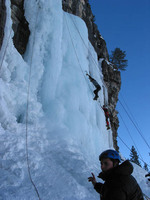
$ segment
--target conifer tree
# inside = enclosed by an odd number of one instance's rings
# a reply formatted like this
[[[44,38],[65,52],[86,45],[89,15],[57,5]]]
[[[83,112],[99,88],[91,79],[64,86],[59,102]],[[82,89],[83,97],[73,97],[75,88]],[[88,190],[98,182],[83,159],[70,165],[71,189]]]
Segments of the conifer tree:
[[[126,55],[126,52],[121,50],[120,48],[115,48],[115,50],[110,52],[112,53],[110,56],[110,61],[113,65],[113,68],[116,69],[120,70],[125,71],[127,66],[128,66],[128,60],[125,59]]]
[[[147,171],[149,171],[148,166],[145,162],[144,165],[144,167],[143,168]]]
[[[141,168],[141,163],[139,161],[139,157],[135,148],[133,147],[135,146],[132,146],[130,156],[130,161],[131,161],[140,166]]]

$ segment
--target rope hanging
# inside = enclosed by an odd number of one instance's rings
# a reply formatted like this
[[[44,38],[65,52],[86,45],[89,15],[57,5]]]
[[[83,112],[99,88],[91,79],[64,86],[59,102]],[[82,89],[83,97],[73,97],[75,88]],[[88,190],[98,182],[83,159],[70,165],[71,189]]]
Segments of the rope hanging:
[[[31,171],[29,161],[28,143],[28,122],[29,106],[29,102],[30,90],[31,76],[32,66],[33,52],[33,48],[35,44],[35,35],[36,27],[38,16],[39,8],[41,7],[38,7],[36,15],[36,19],[34,31],[33,38],[33,42],[31,54],[30,66],[29,77],[28,84],[27,99],[26,115],[26,157],[28,170],[29,178],[33,186],[39,200],[41,200],[38,190],[33,180],[31,175]]]
[[[125,145],[127,149],[131,152],[131,149],[129,147],[119,135],[117,137],[119,138],[121,142]],[[140,157],[139,160],[140,160],[144,163],[145,163]],[[148,165],[146,162],[147,166],[149,166],[150,167],[150,165]]]
[[[147,164],[147,166],[149,166],[144,160],[143,157],[141,156],[140,151],[138,149],[130,132],[122,117],[121,114],[119,113],[120,118],[122,119],[123,123],[125,125],[126,129],[131,138],[141,158],[141,159],[139,158],[143,163]],[[128,114],[129,119],[132,121],[133,124],[133,120],[131,120],[131,117],[129,117],[130,115]],[[123,104],[121,104],[123,107],[125,109],[124,107]],[[119,99],[120,103],[122,102]],[[128,113],[126,109],[126,113]],[[128,107],[128,106],[126,105]],[[136,126],[137,127],[137,125]],[[120,137],[118,136],[118,137]],[[119,139],[121,139],[119,138]],[[144,141],[145,142],[145,140]],[[129,108],[128,108],[129,109]],[[130,150],[131,151],[131,150]]]
[[[148,147],[150,150],[150,147],[146,140],[137,126],[130,116],[127,111],[123,105],[120,100],[118,100],[121,105],[129,118],[138,132]]]
[[[89,48],[89,46],[88,48],[79,30],[78,29],[78,28],[72,16],[70,14],[70,17],[79,35],[84,45],[88,51],[91,56],[92,60],[94,65],[98,70],[99,75],[101,75],[99,71],[99,67],[96,61],[95,60],[95,59],[92,54]],[[106,88],[107,88],[106,84],[102,78],[102,81]]]
[[[70,14],[70,17],[78,33],[80,37],[83,42],[84,46],[88,49],[88,51],[90,54],[92,58],[93,62],[98,69],[98,66],[90,51],[86,44],[85,43],[85,42],[79,30],[78,31],[78,27],[77,27],[75,22],[72,16]],[[143,136],[140,132],[139,129],[133,121],[132,122],[136,128],[137,130],[138,128],[138,131],[143,139],[144,139],[145,142],[148,146],[150,148],[149,144],[148,144]],[[126,125],[126,127],[128,131],[129,132],[128,128],[127,127]],[[132,139],[133,140],[132,136],[131,135],[130,133],[130,135]],[[141,154],[139,153],[141,157],[142,158]],[[141,160],[145,163],[143,160],[143,159]],[[133,143],[135,144],[134,140]],[[121,116],[122,120],[123,120],[123,119]]]
[[[77,31],[80,36],[80,37],[83,42],[83,43],[88,50],[92,58],[93,62],[97,68],[99,66],[97,65],[95,60],[92,55],[89,49],[85,43],[85,42],[79,30],[78,31],[78,27],[76,25],[74,20],[72,16],[70,14],[70,17]],[[129,115],[128,115],[134,125],[138,131],[145,142],[149,148],[150,150],[150,147],[148,143],[146,141],[144,137],[140,132],[139,128],[137,126],[130,117]],[[121,104],[120,100],[119,101]],[[121,105],[123,106],[122,103]]]
[[[29,159],[28,144],[28,115],[29,99],[29,90],[30,86],[31,72],[32,61],[33,53],[33,48],[35,41],[35,32],[34,35],[32,50],[31,61],[30,66],[29,79],[28,84],[27,99],[26,117],[26,157],[28,170],[29,178],[35,190],[39,200],[41,200],[40,197],[38,190],[33,180],[32,180],[29,163]],[[5,57],[8,46],[12,31],[12,29],[11,27],[10,33],[8,39],[6,43],[6,46],[4,50],[4,53],[1,60],[0,66],[0,70],[1,72],[3,62]],[[38,9],[37,8],[36,21],[37,22],[38,13]]]
[[[141,158],[142,159],[143,159],[137,147],[131,134],[127,126],[122,117],[120,113],[119,114],[119,115],[128,133],[131,139],[139,154]]]
[[[88,51],[90,54],[92,58],[93,62],[98,69],[99,70],[98,66],[89,49],[86,45],[84,40],[81,35],[81,34],[76,25],[73,18],[72,18],[70,14],[71,21],[72,20],[75,27],[80,36],[80,37],[83,42],[83,43],[88,50]],[[149,148],[150,148],[150,147],[143,136],[142,135],[137,127],[133,121],[132,122],[140,134],[141,136],[144,140]],[[130,151],[132,151],[130,149],[122,139],[118,136],[119,138]],[[150,198],[146,195],[143,193],[144,197],[148,200],[150,200]],[[130,135],[132,139],[134,144],[135,144],[133,139],[131,135],[130,133]],[[143,160],[143,159],[138,158],[141,160],[141,161],[145,163]],[[102,80],[104,85],[106,86],[105,82]],[[129,133],[129,131],[126,125],[125,125],[128,131]],[[141,154],[139,153],[141,157],[142,158]],[[122,120],[123,120],[123,119],[121,116]],[[146,164],[149,166],[147,163]],[[71,37],[71,34],[70,35]],[[78,60],[79,62],[79,59]],[[120,103],[120,100],[119,101]]]
[[[65,14],[64,14],[67,27],[71,41],[72,45],[73,46],[76,57],[81,71],[88,86],[91,92],[93,93],[93,91],[90,87],[88,83],[86,78],[82,69],[82,67],[80,63],[79,58],[77,54],[77,52],[75,48],[75,46],[73,42],[73,41],[70,30],[69,29],[69,28]]]
[[[77,52],[74,44],[73,41],[70,30],[69,29],[69,28],[65,14],[64,12],[64,16],[66,23],[67,27],[71,41],[72,45],[74,49],[74,50],[78,63],[83,75],[86,82],[92,94],[93,92],[93,91],[90,87],[86,78],[82,69],[82,67],[80,63],[79,58],[77,54]],[[101,110],[103,110],[101,106],[100,100],[96,102],[100,104],[99,108],[100,106]]]

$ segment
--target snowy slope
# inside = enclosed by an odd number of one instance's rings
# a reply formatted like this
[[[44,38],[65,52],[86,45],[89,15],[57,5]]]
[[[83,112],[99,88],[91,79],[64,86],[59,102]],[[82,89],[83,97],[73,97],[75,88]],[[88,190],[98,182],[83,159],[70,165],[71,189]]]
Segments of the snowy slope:
[[[98,81],[102,87],[103,83],[100,63],[98,63],[96,54],[88,39],[88,33],[85,23],[79,18],[63,12],[62,9],[61,0],[41,0],[37,2],[36,0],[25,0],[25,14],[28,21],[31,33],[26,53],[23,57],[18,53],[13,44],[12,39],[13,33],[11,29],[10,5],[8,0],[6,0],[7,6],[7,19],[4,42],[0,54],[0,64],[3,60],[0,71],[0,135],[0,199],[5,200],[33,200],[38,198],[33,186],[30,181],[28,171],[27,164],[26,141],[29,155],[29,163],[31,175],[42,200],[56,200],[60,199],[69,200],[84,200],[99,199],[99,195],[94,190],[90,183],[88,183],[87,178],[93,170],[94,174],[98,174],[100,169],[98,158],[99,153],[105,149],[112,148],[112,134],[106,130],[104,113],[100,106],[104,104],[103,86],[99,94],[100,98],[100,102],[93,101],[93,92],[94,88],[91,82],[89,81],[85,71],[90,72],[93,77]],[[145,184],[143,190],[148,193],[146,182],[142,176],[142,172],[137,170],[136,176],[141,175],[140,183]],[[85,47],[72,21],[73,18],[84,39],[85,43],[88,48]]]
[[[137,182],[138,182],[141,188],[143,193],[147,195],[149,198],[150,196],[150,183],[147,178],[144,178],[145,176],[148,172],[143,169],[137,165],[133,163],[132,162],[134,169],[134,171],[132,175],[135,177],[136,177]]]

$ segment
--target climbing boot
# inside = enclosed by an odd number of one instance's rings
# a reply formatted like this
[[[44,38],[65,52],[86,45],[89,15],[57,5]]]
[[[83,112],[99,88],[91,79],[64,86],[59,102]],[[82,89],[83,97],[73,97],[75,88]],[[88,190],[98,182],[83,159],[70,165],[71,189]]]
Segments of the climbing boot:
[[[93,100],[97,100],[97,99],[96,95],[93,99]]]

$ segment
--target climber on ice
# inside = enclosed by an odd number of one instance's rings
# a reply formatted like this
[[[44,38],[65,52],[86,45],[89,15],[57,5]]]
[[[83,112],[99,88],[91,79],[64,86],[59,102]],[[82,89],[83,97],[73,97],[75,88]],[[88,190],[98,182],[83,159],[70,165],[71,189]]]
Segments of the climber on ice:
[[[92,177],[89,177],[87,181],[92,182],[93,185],[95,190],[99,193],[100,193],[100,199],[103,200],[144,200],[141,189],[138,184],[134,177],[131,175],[133,171],[133,167],[131,163],[127,160],[120,164],[120,165],[118,164],[122,161],[117,151],[110,149],[105,151],[100,154],[99,159],[101,164],[101,168],[102,172],[99,174],[98,178],[100,178],[104,181],[106,181],[104,183],[100,183],[96,181],[95,175],[92,172]]]
[[[96,88],[93,92],[94,92],[95,96],[93,99],[93,100],[97,100],[99,96],[98,97],[98,93],[101,89],[101,87],[95,79],[91,77],[87,72],[86,74],[89,78],[90,80]]]
[[[107,108],[104,104],[102,108],[103,109],[105,114],[106,124],[107,130],[111,129],[110,128],[108,119],[109,117],[109,113]]]

